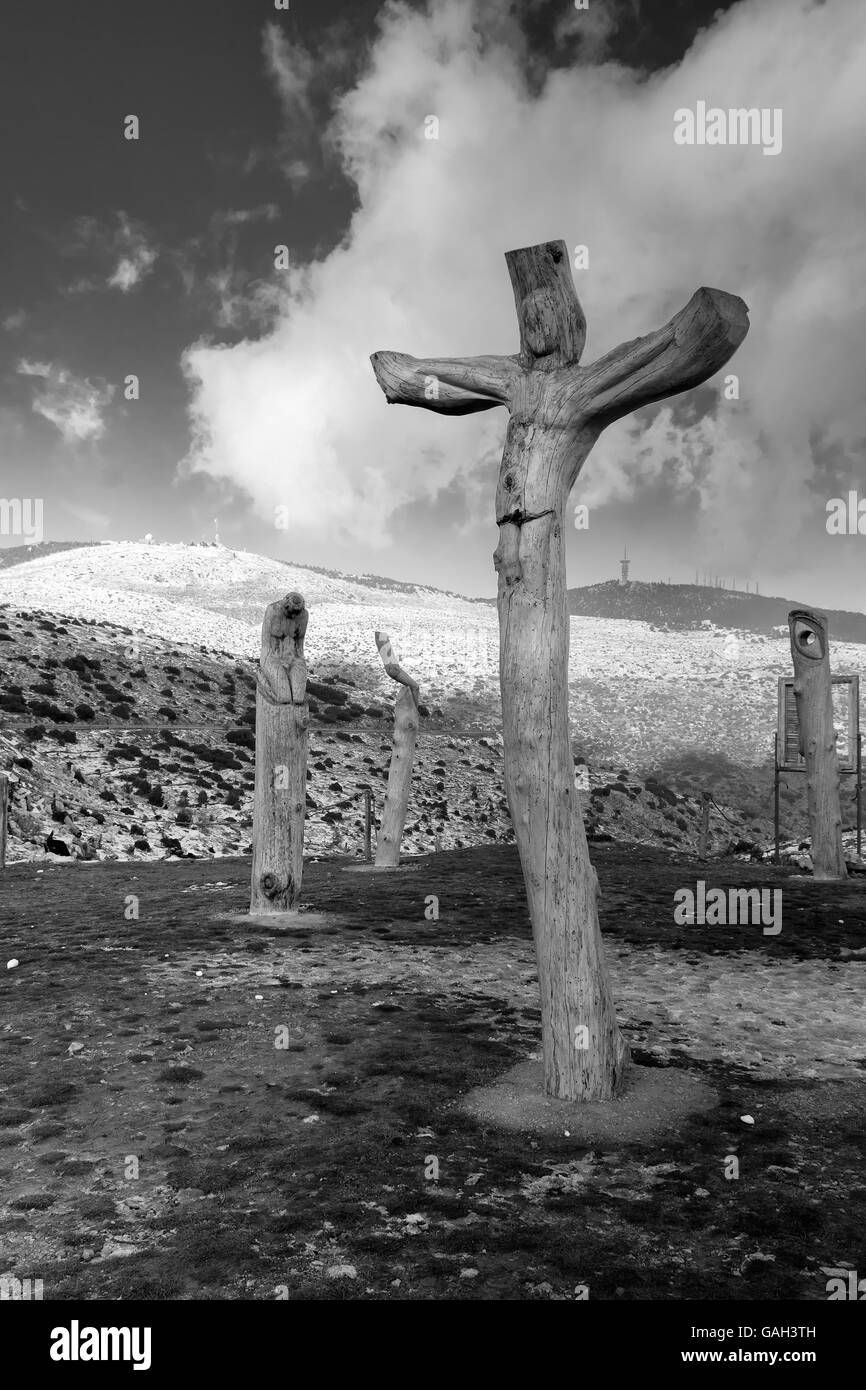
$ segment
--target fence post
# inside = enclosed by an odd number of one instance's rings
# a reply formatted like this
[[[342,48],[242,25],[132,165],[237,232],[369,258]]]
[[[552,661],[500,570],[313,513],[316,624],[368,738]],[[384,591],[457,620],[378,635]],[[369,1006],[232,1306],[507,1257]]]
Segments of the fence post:
[[[859,862],[862,856],[861,848],[862,844],[862,735],[858,731],[857,742],[857,766],[856,789],[857,831],[857,857]]]
[[[5,869],[7,838],[7,827],[9,792],[9,780],[6,773],[0,771],[0,870]]]
[[[707,856],[708,841],[710,792],[703,790],[702,795],[701,823],[699,847],[699,860],[705,860]]]
[[[780,779],[779,756],[779,736],[777,731],[774,738],[774,824],[775,846],[775,863],[780,865]]]
[[[364,832],[365,860],[368,864],[372,860],[371,837],[371,789],[365,786],[364,790],[365,812],[365,828]]]

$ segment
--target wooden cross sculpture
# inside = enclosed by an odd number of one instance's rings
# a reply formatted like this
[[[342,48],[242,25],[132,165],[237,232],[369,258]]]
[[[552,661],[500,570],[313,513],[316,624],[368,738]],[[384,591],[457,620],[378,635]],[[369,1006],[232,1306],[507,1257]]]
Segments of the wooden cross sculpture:
[[[597,913],[597,880],[590,862],[582,818],[576,803],[568,718],[568,619],[563,528],[565,507],[581,466],[604,427],[632,410],[699,385],[726,363],[748,331],[747,307],[739,297],[704,287],[659,331],[619,346],[588,367],[579,367],[587,326],[573,283],[565,242],[554,241],[506,253],[521,332],[518,355],[426,360],[380,351],[370,359],[386,400],[458,415],[505,405],[510,415],[496,495],[498,598],[505,785],[528,896],[540,983],[545,1092],[566,1099],[608,1099],[620,1091],[629,1054],[618,1028],[604,965]]]

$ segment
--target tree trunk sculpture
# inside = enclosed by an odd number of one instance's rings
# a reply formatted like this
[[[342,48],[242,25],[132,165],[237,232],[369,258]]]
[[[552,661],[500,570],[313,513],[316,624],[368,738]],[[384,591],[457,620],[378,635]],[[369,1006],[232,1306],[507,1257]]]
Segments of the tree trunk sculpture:
[[[256,716],[256,761],[250,913],[261,914],[296,912],[299,906],[303,866],[303,839],[306,802],[307,736],[309,713],[306,698],[307,669],[304,654],[304,640],[309,616],[302,595],[294,592],[267,607],[263,622],[260,668],[257,677]]]
[[[513,356],[419,360],[393,352],[378,352],[370,359],[386,400],[458,415],[505,405],[510,414],[496,497],[498,597],[505,784],[527,891],[540,982],[545,1091],[558,1098],[607,1099],[620,1090],[627,1060],[606,977],[597,914],[597,879],[590,863],[582,818],[576,805],[568,720],[568,619],[565,576],[564,511],[581,466],[604,427],[632,410],[699,385],[726,363],[749,329],[744,301],[721,291],[703,288],[661,330],[619,346],[585,369],[578,366],[587,330],[562,240],[506,253],[520,330],[520,352]]]
[[[813,873],[816,879],[829,880],[847,878],[847,869],[842,845],[839,776],[832,699],[832,691],[827,620],[824,616],[810,610],[794,609],[787,615],[795,677],[794,688],[799,730],[799,749],[806,762],[807,800],[812,846]]]
[[[375,638],[386,672],[403,687],[398,693],[395,703],[394,736],[388,783],[381,824],[377,839],[375,863],[377,867],[395,867],[399,865],[401,839],[405,823],[419,721],[418,699],[420,687],[395,660],[388,635],[377,630]]]

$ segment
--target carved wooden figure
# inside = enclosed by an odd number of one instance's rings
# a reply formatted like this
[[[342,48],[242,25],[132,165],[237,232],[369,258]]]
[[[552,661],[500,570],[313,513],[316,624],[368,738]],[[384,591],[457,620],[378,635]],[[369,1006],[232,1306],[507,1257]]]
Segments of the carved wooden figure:
[[[806,762],[807,799],[812,845],[813,874],[816,879],[839,879],[848,877],[842,843],[839,774],[832,700],[832,688],[827,619],[813,610],[795,609],[789,612],[788,623],[795,677],[794,686],[799,732],[799,749]]]
[[[403,687],[399,692],[395,704],[394,735],[387,791],[377,840],[375,863],[377,867],[395,867],[399,864],[401,840],[405,823],[419,721],[419,686],[395,660],[388,634],[377,630],[375,638],[386,672]]]
[[[627,1059],[607,981],[597,918],[597,880],[589,858],[582,818],[576,806],[568,720],[568,620],[565,573],[564,510],[581,466],[604,427],[636,408],[699,385],[726,363],[748,330],[747,308],[739,297],[704,287],[662,329],[613,349],[588,367],[579,367],[587,325],[573,285],[565,243],[554,241],[506,253],[520,330],[520,351],[512,356],[420,360],[392,352],[377,352],[370,360],[387,400],[457,415],[504,406],[510,413],[496,496],[498,597],[506,790],[527,890],[540,982],[545,1091],[560,1098],[611,1098],[621,1087]]]
[[[297,912],[299,905],[303,866],[303,841],[306,799],[307,733],[309,714],[306,698],[307,667],[304,657],[304,640],[309,616],[301,594],[293,592],[268,607],[263,620],[260,668],[257,677],[256,716],[256,763],[250,912],[257,914]]]

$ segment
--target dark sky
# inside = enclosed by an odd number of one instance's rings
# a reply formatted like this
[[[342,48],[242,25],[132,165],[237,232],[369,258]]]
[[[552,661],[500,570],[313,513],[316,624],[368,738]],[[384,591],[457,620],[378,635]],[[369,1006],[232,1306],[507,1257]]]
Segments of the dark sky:
[[[417,57],[420,113],[436,94],[446,116],[471,122],[472,85],[447,84],[460,62],[459,12],[452,0],[392,6],[373,0],[291,0],[288,12],[254,0],[150,0],[137,6],[93,0],[73,4],[4,0],[0,52],[0,497],[43,497],[45,538],[186,540],[212,536],[215,516],[225,543],[334,567],[371,570],[475,592],[493,592],[491,499],[496,478],[479,439],[429,415],[410,437],[417,460],[427,448],[442,467],[441,484],[398,489],[378,543],[370,546],[338,508],[331,528],[276,532],[268,514],[277,493],[232,456],[233,438],[269,417],[270,399],[242,373],[260,345],[295,384],[306,354],[280,356],[281,333],[323,270],[335,280],[347,248],[380,247],[386,225],[397,246],[404,215],[408,242],[376,261],[382,298],[398,303],[403,276],[436,273],[412,247],[412,201],[389,203],[379,176],[406,138],[400,121],[417,97],[402,70]],[[490,73],[507,119],[499,76],[515,85],[511,110],[532,102],[583,101],[592,82],[604,82],[607,130],[669,73],[700,71],[706,26],[716,26],[713,53],[725,54],[724,5],[708,0],[593,0],[585,17],[562,0],[463,0],[472,13],[475,72]],[[700,544],[671,551],[670,508],[675,497],[684,517],[711,505],[696,469],[682,491],[675,459],[668,459],[648,482],[603,489],[576,581],[606,577],[625,542],[649,577],[692,578],[701,561],[725,574],[724,537],[711,554]],[[299,419],[307,513],[315,510],[315,489],[345,474],[349,491],[374,483],[375,457],[354,460],[344,420],[327,442]],[[667,193],[632,228],[616,168],[607,168],[604,197],[637,242],[664,220]],[[503,167],[499,209],[487,197],[477,230],[494,260],[511,242],[496,239],[500,220],[520,199]],[[368,341],[347,295],[353,354],[414,344],[377,341],[387,319],[370,324]],[[275,283],[273,251],[284,242],[299,276],[290,309]],[[221,462],[205,470],[190,420],[195,409],[219,441]],[[451,212],[441,196],[425,219],[446,251]],[[634,307],[619,337],[655,328],[632,291],[621,302]],[[197,343],[209,349],[201,391],[181,360]],[[330,319],[327,292],[314,322],[331,325],[334,364],[345,350],[338,315]],[[472,457],[450,474],[437,453],[465,439]],[[817,421],[813,443],[822,460],[837,458],[832,431]],[[739,555],[727,570],[748,568],[772,585],[773,568]],[[444,545],[443,534],[475,510],[478,522]],[[140,119],[140,139],[124,140],[122,122],[131,113]],[[124,400],[124,378],[138,375],[141,399]],[[274,466],[274,447],[264,434],[262,472]],[[587,137],[587,159],[603,142],[601,125]],[[471,124],[454,182],[471,158]],[[676,259],[657,273],[678,286]],[[749,21],[759,33],[761,5],[749,3]],[[237,413],[219,420],[222,392]],[[352,121],[362,133],[352,164]],[[708,82],[707,99],[726,101]],[[845,16],[846,0],[826,7]],[[573,234],[556,224],[546,235]],[[551,178],[551,204],[562,196]],[[315,350],[328,361],[328,339]]]

